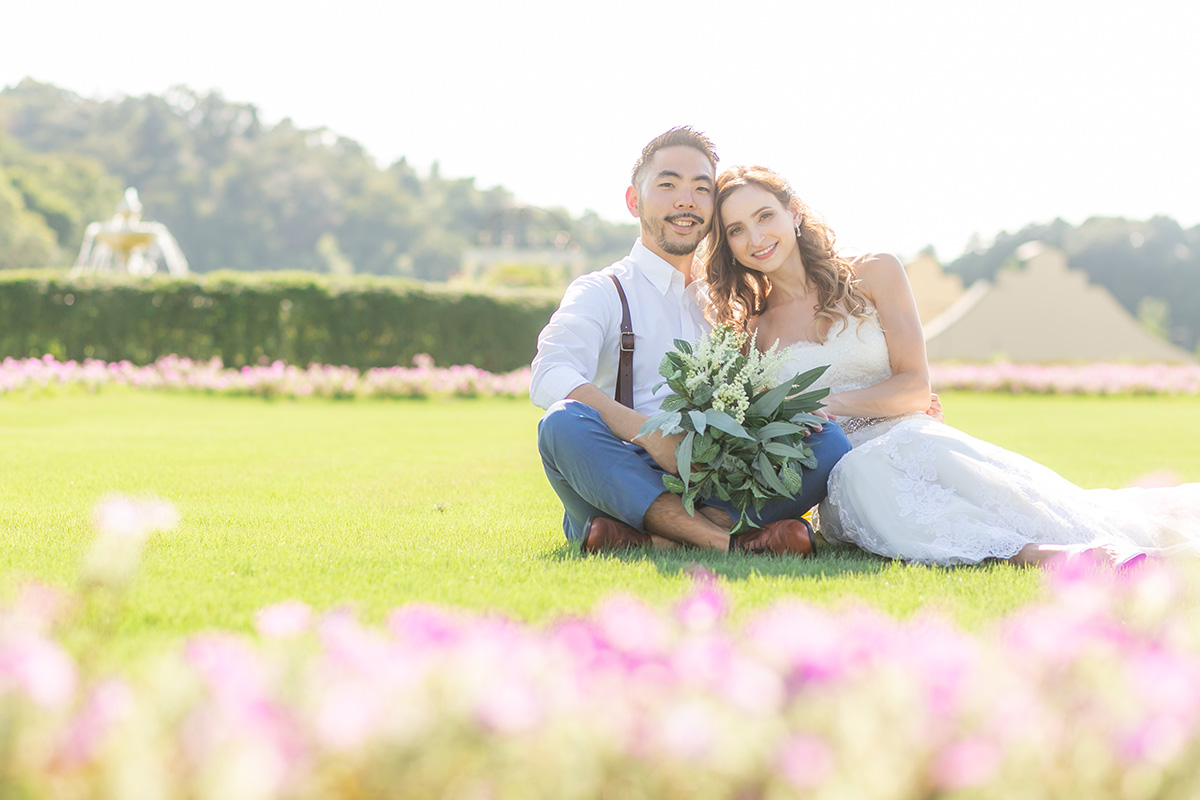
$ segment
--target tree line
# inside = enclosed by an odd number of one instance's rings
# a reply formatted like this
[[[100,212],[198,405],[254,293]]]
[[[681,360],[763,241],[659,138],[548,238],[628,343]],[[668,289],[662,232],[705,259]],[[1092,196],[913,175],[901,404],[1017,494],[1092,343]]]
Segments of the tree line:
[[[634,225],[609,222],[590,212],[576,217],[561,209],[523,206],[503,187],[478,188],[473,179],[444,177],[436,164],[424,176],[404,159],[382,167],[356,141],[324,129],[301,129],[288,118],[272,126],[262,121],[255,106],[227,101],[217,92],[199,93],[181,86],[162,94],[97,101],[29,79],[0,93],[0,267],[69,263],[75,257],[87,222],[111,217],[126,185],[138,189],[147,217],[168,225],[195,271],[288,269],[397,275],[439,281],[456,275],[469,248],[492,245],[581,252],[588,266],[600,266],[626,254],[637,230]]]
[[[125,186],[137,187],[149,216],[171,228],[194,271],[295,269],[340,274],[355,272],[442,281],[457,275],[470,248],[494,246],[579,253],[585,268],[599,267],[625,255],[638,230],[633,223],[611,223],[590,212],[576,217],[561,209],[523,206],[504,187],[478,188],[473,179],[444,177],[436,164],[424,175],[403,159],[382,167],[355,141],[322,128],[303,130],[287,119],[271,126],[262,121],[254,105],[227,101],[219,92],[199,93],[182,86],[157,95],[97,101],[29,79],[0,92],[0,268],[71,264],[88,222],[111,216]],[[1200,225],[1187,230],[1165,216],[1143,221],[1095,217],[1076,227],[1060,220],[1001,233],[989,244],[978,243],[945,267],[969,283],[1012,265],[1019,245],[1037,239],[1065,250],[1072,267],[1083,270],[1150,328],[1190,350],[1200,342]],[[511,282],[537,282],[522,265],[504,264],[496,272]]]

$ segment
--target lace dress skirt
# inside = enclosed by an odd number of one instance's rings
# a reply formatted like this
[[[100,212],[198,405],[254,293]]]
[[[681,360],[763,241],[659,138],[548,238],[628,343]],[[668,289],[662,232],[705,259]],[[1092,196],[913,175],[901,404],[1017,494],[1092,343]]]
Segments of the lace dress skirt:
[[[1048,468],[921,414],[899,420],[884,431],[870,431],[871,438],[855,447],[832,469],[828,498],[820,509],[821,535],[828,540],[849,542],[878,555],[922,563],[950,565],[977,563],[986,559],[1011,557],[1028,544],[1111,544],[1124,549],[1161,555],[1200,554],[1200,483],[1161,489],[1084,490]]]

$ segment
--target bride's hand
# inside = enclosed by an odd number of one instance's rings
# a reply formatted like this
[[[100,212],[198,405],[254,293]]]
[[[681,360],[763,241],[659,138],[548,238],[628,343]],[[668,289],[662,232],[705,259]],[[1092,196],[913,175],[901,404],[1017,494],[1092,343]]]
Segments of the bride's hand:
[[[942,405],[939,396],[935,393],[931,393],[930,398],[930,404],[925,413],[941,422],[945,422]]]
[[[815,416],[831,422],[836,422],[836,417],[830,414],[824,408],[810,412]],[[805,438],[816,432],[823,430],[822,426],[813,424],[811,427],[807,425],[800,435]]]

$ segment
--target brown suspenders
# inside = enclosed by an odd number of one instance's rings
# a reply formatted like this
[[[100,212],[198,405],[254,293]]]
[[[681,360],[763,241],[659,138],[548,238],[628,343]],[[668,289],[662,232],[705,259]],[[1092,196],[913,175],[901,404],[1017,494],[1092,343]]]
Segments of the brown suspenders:
[[[635,337],[632,327],[628,302],[620,282],[615,275],[608,274],[616,288],[622,308],[621,335],[618,370],[614,399],[626,407],[633,408],[633,357]]]

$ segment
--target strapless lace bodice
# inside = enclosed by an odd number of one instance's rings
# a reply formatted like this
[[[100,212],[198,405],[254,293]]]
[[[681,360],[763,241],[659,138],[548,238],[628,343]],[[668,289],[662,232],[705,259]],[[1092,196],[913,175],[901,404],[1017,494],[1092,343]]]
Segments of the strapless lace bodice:
[[[882,382],[892,376],[886,340],[876,313],[871,309],[868,318],[850,317],[842,327],[836,324],[824,343],[798,342],[785,348],[789,358],[779,375],[780,381],[818,366],[829,367],[812,388],[827,388],[834,393],[864,388]]]
[[[886,339],[877,314],[872,307],[865,318],[850,317],[844,326],[835,325],[824,343],[798,342],[786,347],[788,358],[778,375],[780,382],[815,367],[828,366],[827,371],[812,385],[814,389],[828,388],[832,394],[874,386],[892,377],[892,373]],[[901,420],[922,416],[921,411],[896,417],[856,430],[847,429],[851,444],[855,446],[888,430]]]

